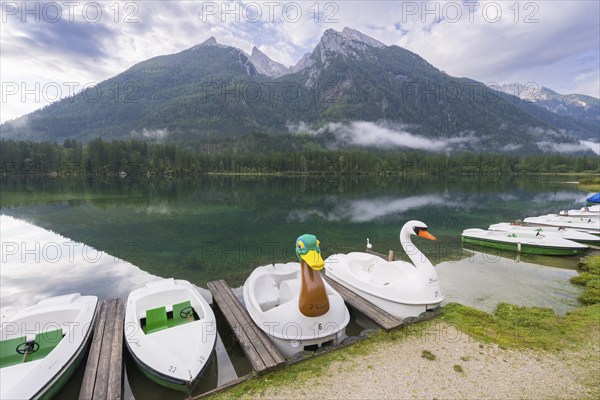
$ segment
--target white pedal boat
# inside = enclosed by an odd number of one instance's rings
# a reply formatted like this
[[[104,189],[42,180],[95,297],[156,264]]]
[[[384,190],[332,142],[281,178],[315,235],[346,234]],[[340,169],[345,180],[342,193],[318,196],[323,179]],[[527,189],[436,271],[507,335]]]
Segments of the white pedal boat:
[[[183,280],[165,279],[148,283],[144,287],[132,291],[127,299],[124,326],[124,333],[127,346],[134,359],[146,376],[158,384],[173,389],[187,392],[191,391],[201,376],[211,357],[215,346],[217,333],[215,315],[207,302],[193,285]]]
[[[557,237],[546,237],[533,233],[525,232],[515,233],[477,229],[465,229],[462,234],[462,243],[494,248],[502,250],[512,251],[525,254],[554,255],[576,255],[581,254],[588,250],[588,246],[583,244]]]
[[[416,235],[430,239],[435,241],[435,237],[427,232],[427,226],[419,221],[409,221],[403,227],[400,233],[400,241],[401,245],[413,264],[402,261],[389,262],[376,255],[367,253],[355,252],[347,254],[335,254],[327,258],[325,262],[326,275],[391,314],[400,318],[417,317],[424,312],[438,307],[444,299],[440,287],[437,272],[425,255],[415,247],[411,240],[411,235]]]
[[[555,214],[549,214],[536,217],[529,217],[522,220],[526,224],[536,226],[549,226],[570,228],[592,234],[596,235],[600,235],[600,219],[596,218],[588,218],[566,217]]]
[[[0,355],[0,399],[52,399],[75,371],[85,355],[85,351],[92,335],[98,300],[97,296],[82,296],[78,294],[69,294],[45,299],[21,311],[8,321],[2,323]]]
[[[530,226],[516,225],[504,222],[490,225],[488,229],[492,231],[498,231],[516,233],[526,233],[533,234],[544,237],[556,237],[574,241],[586,244],[600,244],[600,237],[584,232],[569,228],[546,226]]]
[[[288,358],[304,350],[314,350],[328,344],[337,345],[345,336],[345,329],[350,319],[348,310],[341,296],[322,279],[319,271],[324,266],[318,242],[313,235],[303,235],[297,239],[297,253],[301,262],[263,266],[256,268],[247,279],[243,287],[243,299],[250,315],[259,328],[265,332],[284,356]]]
[[[571,209],[573,210],[566,210],[560,211],[558,215],[562,217],[583,218],[596,218],[596,219],[600,218],[600,211],[594,211],[582,209],[581,210],[577,210]]]

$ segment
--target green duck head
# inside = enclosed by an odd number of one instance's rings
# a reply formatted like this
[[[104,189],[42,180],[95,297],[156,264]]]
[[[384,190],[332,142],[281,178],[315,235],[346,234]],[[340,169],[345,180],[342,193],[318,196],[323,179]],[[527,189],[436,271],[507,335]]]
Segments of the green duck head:
[[[304,234],[299,237],[296,241],[296,254],[300,262],[304,261],[308,266],[317,271],[321,270],[324,266],[324,262],[321,256],[320,242],[314,235],[308,234]]]

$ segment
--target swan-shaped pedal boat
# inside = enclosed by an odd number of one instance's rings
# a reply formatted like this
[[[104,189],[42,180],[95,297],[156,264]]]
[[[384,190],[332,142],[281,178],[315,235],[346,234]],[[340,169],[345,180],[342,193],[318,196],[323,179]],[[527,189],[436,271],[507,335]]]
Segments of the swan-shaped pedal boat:
[[[320,253],[320,243],[314,235],[304,234],[296,240],[296,252],[299,262],[262,266],[255,269],[247,279],[243,287],[243,299],[250,315],[259,328],[267,334],[284,356],[288,358],[299,352],[306,350],[314,350],[328,344],[337,345],[345,336],[345,329],[350,319],[348,310],[341,296],[323,280],[319,271],[323,268],[324,263]]]
[[[424,312],[438,307],[444,299],[440,289],[437,272],[425,255],[415,247],[411,240],[411,236],[415,235],[432,240],[437,239],[427,231],[427,225],[422,222],[413,220],[406,223],[402,228],[399,236],[401,245],[412,262],[398,261],[389,262],[376,255],[359,252],[332,255],[325,260],[325,272],[327,276],[350,289],[362,297],[391,314],[400,318],[417,317]]]

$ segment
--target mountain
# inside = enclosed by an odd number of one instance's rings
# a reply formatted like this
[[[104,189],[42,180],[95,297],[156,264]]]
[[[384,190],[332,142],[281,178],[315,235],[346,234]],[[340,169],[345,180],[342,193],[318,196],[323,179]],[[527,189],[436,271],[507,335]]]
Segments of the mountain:
[[[0,126],[1,138],[62,141],[71,138],[87,141],[99,136],[105,139],[120,138],[142,138],[191,143],[204,140],[221,141],[248,134],[265,133],[274,135],[304,133],[321,136],[327,146],[408,147],[441,151],[464,150],[535,153],[544,150],[556,151],[561,148],[578,149],[579,143],[572,132],[586,132],[587,127],[572,123],[570,117],[558,115],[535,106],[533,112],[511,95],[494,91],[483,84],[469,79],[452,77],[441,71],[416,54],[397,46],[388,46],[353,29],[345,28],[340,32],[330,29],[325,32],[312,52],[305,54],[295,66],[288,68],[272,60],[255,47],[250,55],[239,49],[219,44],[214,38],[176,54],[157,57],[144,61],[88,90]]]
[[[266,55],[257,48],[253,47],[251,55],[250,60],[253,64],[259,73],[271,77],[276,77],[284,75],[290,72],[289,68],[279,63],[272,60]]]
[[[563,117],[572,124],[579,125],[580,129],[595,132],[597,137],[600,130],[600,100],[590,96],[579,94],[574,94],[562,95],[546,87],[532,84],[525,85],[517,84],[503,84],[500,89],[504,92],[515,96],[524,102],[532,104],[559,116]]]

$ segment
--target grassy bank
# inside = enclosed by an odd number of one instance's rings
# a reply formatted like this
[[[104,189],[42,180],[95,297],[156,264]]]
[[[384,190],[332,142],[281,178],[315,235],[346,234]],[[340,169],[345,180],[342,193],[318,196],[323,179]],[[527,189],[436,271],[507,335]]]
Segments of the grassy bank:
[[[583,178],[579,180],[578,189],[590,192],[600,192],[600,177],[596,176],[593,176],[589,177]]]
[[[331,352],[259,377],[255,377],[235,387],[210,397],[216,399],[258,395],[269,389],[280,387],[300,387],[308,380],[327,372],[334,362],[338,361],[346,363],[352,367],[355,359],[376,349],[416,335],[437,334],[443,329],[446,336],[466,334],[482,343],[497,344],[501,349],[528,350],[557,353],[565,351],[575,351],[596,340],[600,334],[600,305],[597,300],[594,305],[586,300],[598,294],[600,279],[600,255],[584,258],[581,268],[584,272],[575,279],[576,283],[585,282],[586,288],[581,298],[583,305],[562,317],[558,316],[552,309],[533,307],[523,307],[507,304],[500,304],[494,312],[490,314],[473,308],[454,303],[444,306],[442,315],[439,319],[407,326],[401,329],[389,332],[379,331],[371,337],[346,348]],[[594,294],[586,296],[586,290],[595,290]],[[457,330],[448,333],[448,327]]]
[[[582,304],[587,305],[600,304],[600,255],[595,255],[584,258],[579,264],[580,274],[571,278],[571,283],[578,285],[583,287],[583,293],[579,296],[579,300]]]

